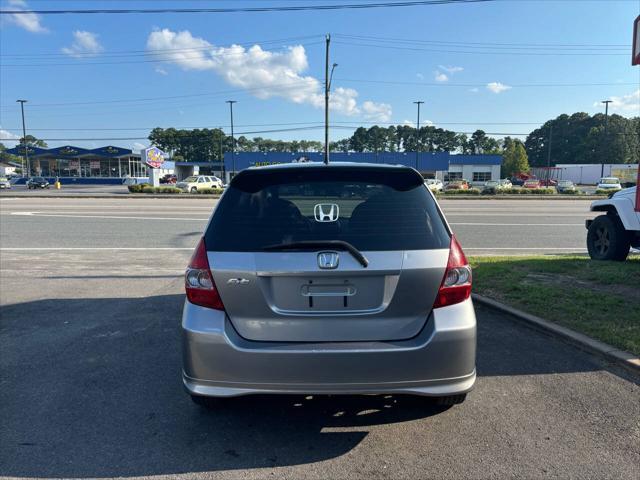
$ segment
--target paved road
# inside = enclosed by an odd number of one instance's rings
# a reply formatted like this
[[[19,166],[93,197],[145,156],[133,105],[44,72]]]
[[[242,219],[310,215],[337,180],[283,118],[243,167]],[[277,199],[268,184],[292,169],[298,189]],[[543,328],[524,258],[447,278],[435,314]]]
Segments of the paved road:
[[[202,231],[216,199],[150,199],[126,197],[121,199],[57,198],[0,198],[0,217],[3,227],[0,232],[0,243],[2,249],[47,248],[137,248],[150,247],[164,249],[191,248]],[[446,199],[441,202],[448,219],[467,253],[473,255],[496,254],[559,253],[586,252],[584,220],[594,215],[588,212],[589,200],[456,200]],[[42,237],[55,239],[55,244],[42,241]],[[42,236],[33,236],[34,231],[40,232]]]
[[[600,360],[485,309],[478,308],[479,332],[478,385],[466,404],[443,411],[420,400],[401,396],[323,397],[259,397],[237,400],[217,411],[207,412],[193,406],[181,387],[179,345],[180,308],[183,300],[181,273],[213,205],[213,200],[4,199],[0,202],[0,476],[57,478],[177,476],[181,478],[369,478],[373,477],[494,478],[515,477],[638,478],[640,474],[640,388],[637,381],[602,364]],[[588,202],[445,200],[443,206],[467,250],[476,253],[526,253],[528,248],[581,249],[584,231],[581,225]]]
[[[0,477],[84,478],[88,477],[257,478],[632,478],[640,477],[640,385],[609,369],[596,358],[479,307],[478,386],[465,404],[445,410],[431,406],[421,399],[396,396],[301,397],[258,397],[236,400],[220,410],[208,412],[193,406],[181,388],[179,342],[182,281],[179,276],[190,252],[184,249],[164,254],[135,250],[2,251],[0,258]],[[159,245],[191,245],[200,223],[189,223],[177,234],[173,223],[149,222],[121,237],[118,226],[130,229],[136,222],[115,220],[106,224],[101,219],[74,220],[83,227],[69,232],[74,224],[66,220],[2,217],[2,233],[9,218],[13,229],[22,232],[26,221],[31,236],[7,236],[2,241],[54,248],[69,244],[73,232],[84,232],[83,242],[143,244],[146,237]],[[48,221],[64,221],[56,231],[49,228]]]

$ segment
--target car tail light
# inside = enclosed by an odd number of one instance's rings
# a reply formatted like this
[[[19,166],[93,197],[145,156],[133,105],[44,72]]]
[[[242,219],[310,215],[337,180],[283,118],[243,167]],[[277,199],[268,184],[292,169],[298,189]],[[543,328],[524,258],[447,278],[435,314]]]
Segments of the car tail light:
[[[185,273],[185,286],[187,298],[193,304],[218,310],[224,310],[224,306],[211,274],[209,266],[204,238],[201,238],[193,254]]]
[[[454,235],[452,235],[448,260],[446,271],[437,295],[433,308],[439,308],[459,303],[469,298],[471,293],[472,283],[472,272],[462,249]]]

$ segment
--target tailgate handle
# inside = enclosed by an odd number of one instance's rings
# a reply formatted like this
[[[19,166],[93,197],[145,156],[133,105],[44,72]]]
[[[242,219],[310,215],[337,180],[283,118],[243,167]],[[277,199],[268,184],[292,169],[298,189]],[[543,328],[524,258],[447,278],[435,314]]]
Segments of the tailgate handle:
[[[306,297],[344,297],[356,295],[356,290],[355,286],[351,285],[340,284],[330,285],[313,284],[311,285],[303,285],[301,288],[301,294]]]

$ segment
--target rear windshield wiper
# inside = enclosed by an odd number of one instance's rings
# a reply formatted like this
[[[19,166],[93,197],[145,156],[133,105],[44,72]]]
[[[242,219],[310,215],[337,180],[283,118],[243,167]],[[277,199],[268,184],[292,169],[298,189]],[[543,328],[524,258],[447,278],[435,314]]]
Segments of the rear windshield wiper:
[[[262,250],[269,251],[303,250],[315,249],[332,248],[336,250],[341,250],[348,251],[365,269],[369,263],[368,259],[355,247],[349,242],[338,240],[326,240],[324,241],[301,241],[278,244],[263,247]]]

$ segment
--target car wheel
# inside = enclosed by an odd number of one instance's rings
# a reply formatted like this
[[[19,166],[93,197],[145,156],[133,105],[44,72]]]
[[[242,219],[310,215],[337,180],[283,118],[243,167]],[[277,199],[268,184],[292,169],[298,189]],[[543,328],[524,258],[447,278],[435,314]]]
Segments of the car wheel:
[[[217,408],[222,406],[227,399],[225,398],[211,397],[195,395],[190,395],[192,402],[202,408],[208,409],[212,409]]]
[[[196,187],[192,187],[190,190],[190,193],[194,194],[197,193],[197,189]]]
[[[436,397],[436,404],[440,406],[451,406],[463,403],[465,401],[467,394],[452,395],[441,397]]]
[[[612,215],[602,215],[595,218],[589,227],[587,237],[587,246],[590,257],[595,260],[610,260],[621,261],[625,260],[628,255],[630,248],[630,239],[619,218]]]

